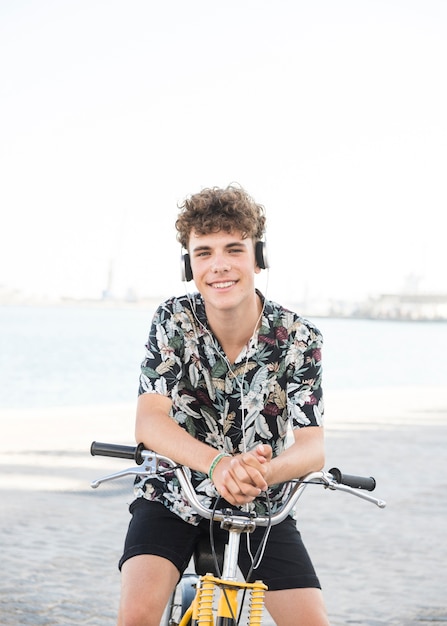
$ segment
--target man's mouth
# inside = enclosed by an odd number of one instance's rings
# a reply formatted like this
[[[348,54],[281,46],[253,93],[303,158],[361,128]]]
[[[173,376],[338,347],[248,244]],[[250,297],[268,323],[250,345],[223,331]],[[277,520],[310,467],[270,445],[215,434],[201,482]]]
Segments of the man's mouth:
[[[212,288],[219,289],[223,289],[228,288],[236,284],[236,281],[227,281],[223,282],[219,282],[213,283],[211,285]]]

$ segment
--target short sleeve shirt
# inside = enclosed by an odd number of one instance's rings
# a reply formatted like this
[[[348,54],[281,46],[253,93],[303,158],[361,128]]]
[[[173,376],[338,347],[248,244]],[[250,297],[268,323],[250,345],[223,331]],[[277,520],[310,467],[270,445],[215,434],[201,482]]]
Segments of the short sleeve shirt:
[[[321,380],[322,371],[321,358],[322,335],[314,325],[286,308],[263,298],[263,312],[259,329],[232,365],[209,327],[203,300],[199,293],[185,296],[171,298],[160,305],[154,316],[146,349],[146,354],[141,366],[139,393],[158,393],[168,397],[172,400],[171,417],[194,437],[220,451],[233,455],[253,448],[260,443],[270,444],[275,457],[285,449],[290,429],[322,425],[323,407]],[[193,510],[184,496],[175,475],[168,474],[155,480],[138,479],[135,486],[136,496],[158,501],[189,523],[198,524],[202,518]],[[193,485],[204,506],[211,508],[217,493],[214,486],[206,474],[191,469],[190,475]],[[285,486],[277,485],[269,488],[270,510],[274,512],[284,493]],[[265,514],[268,505],[261,498],[252,505],[259,514]]]

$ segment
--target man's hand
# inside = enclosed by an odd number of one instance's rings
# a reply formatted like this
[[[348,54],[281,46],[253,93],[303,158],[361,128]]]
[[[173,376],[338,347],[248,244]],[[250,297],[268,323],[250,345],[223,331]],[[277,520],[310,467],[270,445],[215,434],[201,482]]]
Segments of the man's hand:
[[[253,501],[261,492],[266,490],[268,486],[266,479],[272,455],[272,448],[266,444],[262,444],[257,446],[254,450],[232,457],[224,457],[217,465],[213,473],[213,481],[220,495],[233,505],[240,505]]]

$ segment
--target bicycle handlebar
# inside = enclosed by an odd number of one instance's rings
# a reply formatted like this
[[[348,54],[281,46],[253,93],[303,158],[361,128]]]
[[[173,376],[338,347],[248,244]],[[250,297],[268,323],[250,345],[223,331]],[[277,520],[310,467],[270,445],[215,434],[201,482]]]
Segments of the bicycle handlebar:
[[[151,478],[167,471],[174,471],[178,479],[187,499],[198,514],[207,519],[224,522],[228,519],[228,512],[219,510],[212,510],[203,506],[194,490],[185,468],[177,464],[169,458],[145,449],[143,443],[136,446],[130,446],[93,441],[90,450],[92,456],[105,456],[117,458],[133,459],[137,466],[104,477],[92,482],[91,487],[96,488],[103,482],[130,475],[140,476]],[[240,523],[247,523],[247,517],[255,524],[261,526],[274,525],[279,523],[285,519],[296,504],[304,489],[309,484],[319,484],[331,490],[341,490],[371,502],[382,508],[386,506],[385,502],[364,493],[364,491],[373,491],[376,486],[375,478],[344,474],[337,468],[333,468],[328,472],[323,471],[313,472],[302,478],[290,481],[291,488],[280,509],[270,516],[241,516]]]

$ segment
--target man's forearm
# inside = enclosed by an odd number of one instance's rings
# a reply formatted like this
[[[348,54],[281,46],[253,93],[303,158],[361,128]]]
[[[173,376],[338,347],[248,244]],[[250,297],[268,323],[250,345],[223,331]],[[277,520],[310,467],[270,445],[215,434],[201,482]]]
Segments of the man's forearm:
[[[148,448],[171,458],[178,463],[199,471],[207,473],[216,454],[216,449],[197,440],[181,427],[169,416],[170,402],[168,398],[154,394],[140,396],[137,408],[135,435],[137,443],[142,442]]]
[[[276,484],[304,476],[310,472],[321,470],[325,462],[324,449],[324,442],[323,429],[320,427],[303,427],[300,431],[295,433],[295,442],[271,461],[269,471],[267,478],[269,484]]]

